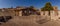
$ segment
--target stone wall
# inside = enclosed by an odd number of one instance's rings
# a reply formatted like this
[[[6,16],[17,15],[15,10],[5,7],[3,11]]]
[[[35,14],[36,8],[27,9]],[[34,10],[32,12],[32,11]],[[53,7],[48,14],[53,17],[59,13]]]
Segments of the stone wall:
[[[58,19],[58,16],[57,16],[55,11],[50,11],[51,15],[50,15],[52,20],[53,18],[54,20]]]
[[[3,11],[0,11],[0,16],[15,16],[15,12],[12,10],[7,10],[7,9]]]
[[[19,11],[19,16],[22,16],[22,11]]]
[[[28,22],[32,23],[31,22],[38,24],[40,24],[37,22],[39,22],[43,23],[48,21],[51,20],[49,16],[42,16],[38,15],[34,15],[32,16],[13,16],[13,19],[10,20],[16,23],[18,22],[18,23],[22,22],[20,23],[24,22],[22,23],[27,22],[28,24]]]
[[[15,16],[15,11],[13,10],[5,9],[5,11],[0,11],[0,16]],[[56,11],[50,11],[50,15],[51,19],[57,20],[55,19],[58,19],[60,16],[60,11],[54,12]],[[40,15],[43,16],[49,16],[49,12],[47,11],[40,11]],[[22,16],[22,11],[19,11],[19,12],[18,16]],[[31,15],[30,14],[30,16],[31,16]]]
[[[41,16],[46,15],[44,16],[49,16],[49,12],[47,11],[40,11]]]
[[[50,11],[50,15],[51,19],[52,19],[56,20],[60,18],[60,11],[55,12],[57,11]],[[47,11],[43,12],[45,11],[42,11],[40,12],[41,16],[49,16],[49,12]]]

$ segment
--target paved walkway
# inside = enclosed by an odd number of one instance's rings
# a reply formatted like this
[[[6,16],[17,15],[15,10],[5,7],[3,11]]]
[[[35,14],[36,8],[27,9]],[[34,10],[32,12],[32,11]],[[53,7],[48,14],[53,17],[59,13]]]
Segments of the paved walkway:
[[[36,21],[26,20],[25,18],[25,20],[18,18],[14,18],[16,19],[12,19],[7,22],[0,25],[1,26],[60,26],[60,21],[56,20],[54,20],[48,21],[42,24],[37,23]]]

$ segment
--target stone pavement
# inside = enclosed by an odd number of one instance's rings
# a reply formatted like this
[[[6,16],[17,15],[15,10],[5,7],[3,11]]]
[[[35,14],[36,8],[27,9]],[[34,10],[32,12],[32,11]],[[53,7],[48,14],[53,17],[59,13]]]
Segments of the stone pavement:
[[[44,21],[45,21],[45,22],[41,24],[35,20],[35,21],[30,20],[27,18],[28,19],[24,18],[20,18],[16,17],[17,18],[14,18],[5,23],[2,23],[0,26],[60,26],[60,21],[56,20],[51,20],[47,21],[48,20],[42,20]],[[38,19],[38,21],[39,21],[39,20]]]

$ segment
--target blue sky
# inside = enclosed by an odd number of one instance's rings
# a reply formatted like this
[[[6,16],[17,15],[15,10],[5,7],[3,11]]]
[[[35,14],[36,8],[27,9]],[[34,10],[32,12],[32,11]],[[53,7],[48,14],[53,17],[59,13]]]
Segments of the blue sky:
[[[60,0],[0,0],[0,8],[8,8],[12,6],[14,7],[19,6],[33,6],[39,9],[40,8],[42,8],[45,4],[47,2],[51,2],[52,6],[57,6],[59,10],[60,8]]]

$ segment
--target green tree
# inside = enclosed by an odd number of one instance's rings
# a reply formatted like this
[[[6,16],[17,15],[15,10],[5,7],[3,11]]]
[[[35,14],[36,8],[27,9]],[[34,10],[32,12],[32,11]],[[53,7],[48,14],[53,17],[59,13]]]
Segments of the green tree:
[[[47,2],[43,8],[41,8],[41,11],[49,11],[49,16],[50,14],[50,10],[53,10],[53,8],[50,2]]]

